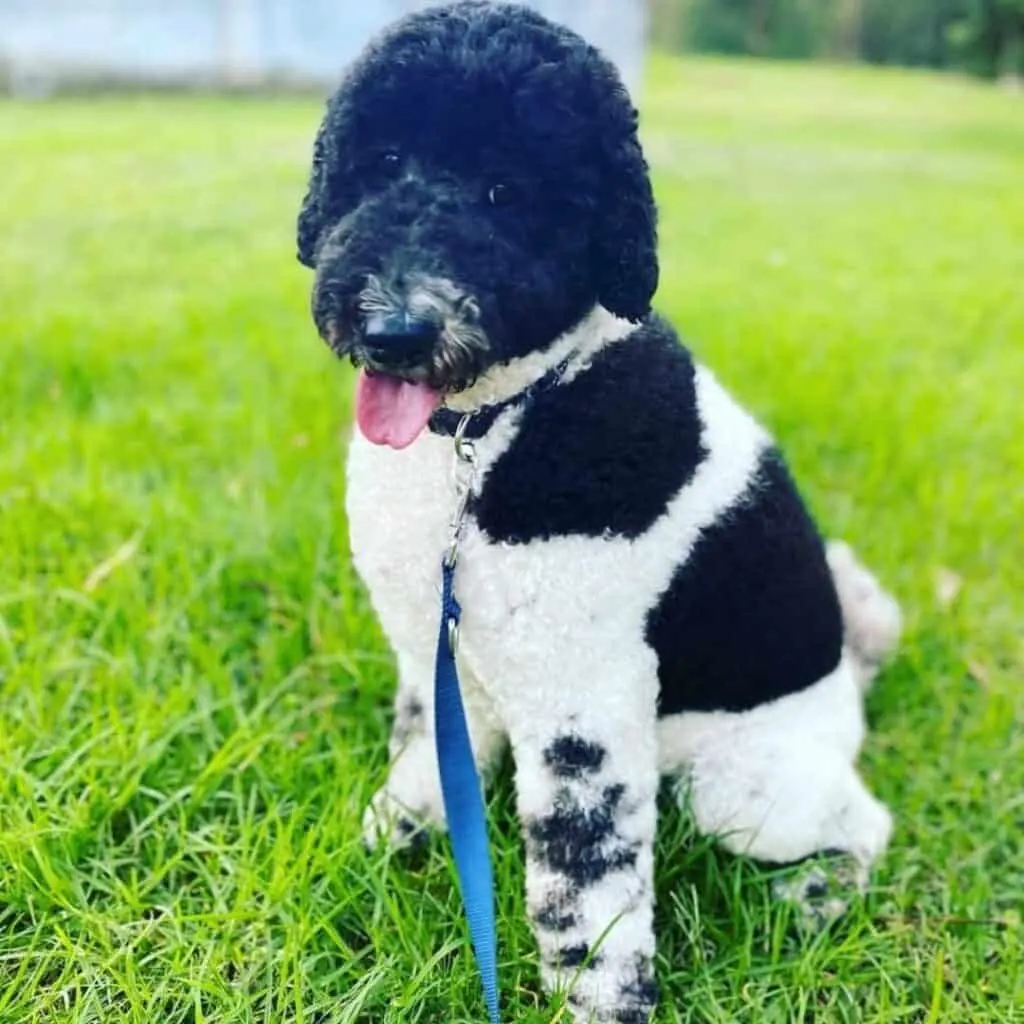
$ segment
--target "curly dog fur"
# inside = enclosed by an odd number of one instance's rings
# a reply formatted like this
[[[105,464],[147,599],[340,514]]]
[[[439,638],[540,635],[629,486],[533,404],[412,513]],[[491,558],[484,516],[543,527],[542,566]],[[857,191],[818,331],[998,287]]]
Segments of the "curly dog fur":
[[[864,732],[862,692],[899,635],[899,609],[846,546],[824,545],[768,433],[695,361],[650,306],[658,281],[655,206],[633,106],[612,65],[578,36],[520,5],[471,1],[411,14],[378,37],[343,77],[316,137],[308,191],[298,221],[299,258],[315,271],[312,311],[318,330],[335,351],[358,365],[357,423],[348,454],[348,509],[353,558],[397,656],[399,678],[389,777],[366,813],[367,840],[404,840],[419,826],[444,826],[432,730],[432,679],[440,567],[455,499],[452,471],[452,423],[467,411],[478,464],[455,584],[464,610],[459,660],[474,749],[482,770],[510,743],[527,855],[527,897],[547,985],[570,985],[574,1020],[647,1021],[655,1005],[652,871],[659,779],[676,778],[699,827],[732,850],[776,863],[841,850],[865,871],[888,844],[891,815],[866,789],[854,766]]]

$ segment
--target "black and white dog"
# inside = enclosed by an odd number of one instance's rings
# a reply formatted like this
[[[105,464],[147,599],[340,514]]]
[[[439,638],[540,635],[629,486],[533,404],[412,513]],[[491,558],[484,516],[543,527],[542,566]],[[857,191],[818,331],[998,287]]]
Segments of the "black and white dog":
[[[299,259],[314,270],[313,319],[333,350],[358,364],[357,426],[348,455],[348,509],[353,559],[397,655],[399,678],[390,775],[366,814],[367,839],[402,840],[420,825],[444,825],[432,729],[432,693],[441,563],[456,502],[452,431],[466,411],[477,459],[455,585],[463,610],[459,665],[476,757],[485,770],[508,740],[515,759],[518,806],[526,838],[528,902],[549,986],[573,982],[569,1000],[576,1020],[646,1021],[655,1003],[652,862],[659,778],[678,778],[697,825],[734,851],[777,863],[842,850],[866,870],[890,838],[891,815],[865,788],[853,765],[864,734],[862,692],[899,633],[899,609],[844,545],[824,546],[767,432],[692,358],[650,306],[658,278],[654,203],[633,107],[611,63],[577,36],[517,4],[469,1],[409,15],[376,39],[349,70],[330,102],[315,143],[311,180],[298,223]]]

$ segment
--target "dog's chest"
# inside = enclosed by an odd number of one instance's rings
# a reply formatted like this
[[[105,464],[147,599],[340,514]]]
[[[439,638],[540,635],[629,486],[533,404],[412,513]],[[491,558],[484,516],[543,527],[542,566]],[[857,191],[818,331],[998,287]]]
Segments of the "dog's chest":
[[[346,502],[353,562],[369,590],[371,602],[392,642],[414,654],[426,657],[436,635],[441,565],[455,504],[452,441],[426,434],[408,449],[397,451],[372,445],[355,430],[348,453]]]
[[[432,663],[439,621],[442,562],[450,542],[452,522],[458,502],[454,444],[451,438],[425,433],[409,448],[399,451],[372,445],[355,432],[348,455],[347,509],[354,566],[367,586],[375,610],[391,642],[401,651]],[[490,660],[488,653],[507,636],[511,612],[532,605],[537,584],[536,571],[524,572],[518,563],[524,558],[537,563],[538,551],[485,539],[471,513],[464,523],[454,586],[463,609],[463,652]],[[515,436],[515,415],[501,419],[476,445],[477,465],[470,485],[475,496],[486,488],[487,473]]]
[[[642,658],[642,620],[661,583],[629,538],[594,537],[583,533],[522,542],[488,537],[470,516],[460,547],[454,588],[464,611],[460,653],[487,690],[522,673],[540,674],[556,657],[598,662],[614,657]],[[347,503],[353,560],[387,635],[397,649],[423,663],[432,663],[439,624],[441,568],[457,500],[453,440],[426,434],[402,452],[373,446],[356,434],[349,449]],[[476,446],[479,460],[475,491],[486,495],[490,471],[518,437],[516,415],[501,419]]]

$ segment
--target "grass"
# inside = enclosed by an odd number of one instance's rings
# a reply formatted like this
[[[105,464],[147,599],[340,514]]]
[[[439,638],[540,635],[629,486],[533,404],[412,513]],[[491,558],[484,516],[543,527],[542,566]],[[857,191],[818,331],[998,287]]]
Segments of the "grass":
[[[320,102],[298,99],[117,98],[0,105],[5,213],[0,262],[0,1022],[318,1022],[468,1022],[482,1019],[477,983],[464,941],[444,842],[414,861],[363,853],[358,840],[360,810],[384,774],[392,663],[346,557],[340,436],[350,417],[350,374],[334,365],[307,322],[307,275],[293,262],[292,228]],[[865,774],[898,815],[897,835],[866,902],[824,936],[804,936],[770,895],[773,872],[719,853],[667,807],[658,853],[660,1021],[1004,1023],[1024,1019],[1021,912],[1024,889],[1024,411],[1024,115],[1019,98],[955,79],[896,72],[654,58],[644,98],[644,128],[662,205],[663,282],[658,301],[725,381],[779,436],[824,527],[851,540],[906,605],[907,641],[871,697]],[[507,776],[492,799],[500,892],[502,978],[509,1021],[566,1020],[542,998],[521,895],[521,860]]]

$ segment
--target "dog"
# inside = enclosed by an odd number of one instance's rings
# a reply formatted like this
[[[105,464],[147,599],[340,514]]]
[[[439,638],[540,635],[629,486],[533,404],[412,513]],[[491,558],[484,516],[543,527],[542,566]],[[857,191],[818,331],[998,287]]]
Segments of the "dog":
[[[656,208],[634,107],[612,63],[577,35],[520,4],[466,0],[409,14],[371,41],[327,102],[297,227],[299,260],[314,271],[311,317],[330,348],[357,365],[356,426],[348,449],[346,502],[354,564],[396,654],[398,680],[389,777],[366,811],[366,841],[404,843],[424,827],[445,827],[431,723],[442,562],[457,501],[453,433],[476,451],[454,583],[463,612],[458,662],[475,757],[482,772],[510,745],[527,859],[527,899],[547,988],[568,990],[569,1013],[578,1021],[646,1022],[656,1005],[653,860],[659,780],[673,779],[698,828],[735,853],[779,864],[826,852],[847,854],[865,874],[891,838],[891,813],[867,790],[854,765],[865,731],[862,694],[899,636],[900,608],[845,544],[823,542],[771,437],[689,353],[651,304],[658,282]]]

